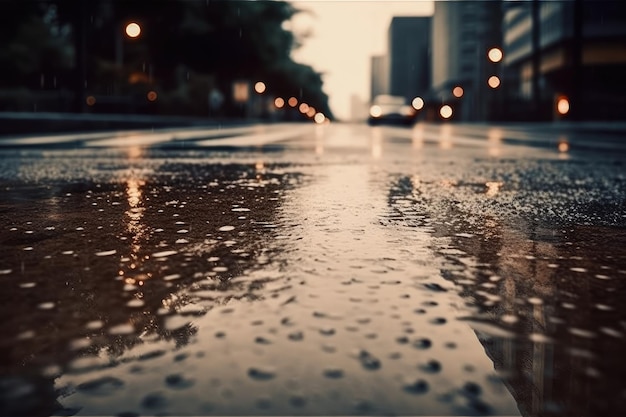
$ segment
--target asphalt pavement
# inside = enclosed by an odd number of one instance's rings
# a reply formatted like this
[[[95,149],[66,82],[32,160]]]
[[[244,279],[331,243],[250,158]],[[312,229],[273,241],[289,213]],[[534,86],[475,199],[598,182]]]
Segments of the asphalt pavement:
[[[0,415],[529,415],[536,416],[622,415],[626,401],[624,348],[626,324],[626,148],[621,130],[578,125],[501,125],[419,124],[411,128],[332,123],[328,125],[284,124],[125,131],[0,138],[0,278],[4,288],[0,295]]]

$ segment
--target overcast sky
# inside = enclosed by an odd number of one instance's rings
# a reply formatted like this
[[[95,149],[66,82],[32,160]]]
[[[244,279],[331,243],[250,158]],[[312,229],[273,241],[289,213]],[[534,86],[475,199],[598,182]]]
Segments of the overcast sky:
[[[419,16],[432,15],[434,6],[432,1],[418,0],[391,1],[379,0],[303,0],[291,2],[296,8],[310,10],[312,13],[299,13],[292,21],[294,33],[309,30],[313,33],[304,42],[304,46],[293,52],[293,58],[298,62],[311,65],[316,70],[324,73],[324,90],[330,97],[330,106],[337,118],[350,118],[350,98],[352,94],[357,94],[365,101],[369,100],[370,88],[370,56],[386,54],[387,32],[392,16]]]

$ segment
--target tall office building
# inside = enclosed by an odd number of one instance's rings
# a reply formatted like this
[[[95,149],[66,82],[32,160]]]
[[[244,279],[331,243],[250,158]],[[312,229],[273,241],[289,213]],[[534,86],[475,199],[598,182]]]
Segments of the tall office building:
[[[393,17],[389,27],[388,47],[389,59],[389,94],[393,95],[402,96],[409,102],[416,96],[426,94],[430,86],[430,45],[431,17],[399,16],[401,17]]]
[[[370,101],[373,101],[376,96],[389,93],[389,81],[388,58],[385,54],[381,56],[371,56],[371,72],[370,95]]]
[[[623,80],[626,69],[626,3],[620,1],[590,0],[577,0],[565,2],[537,1],[529,2],[505,2],[503,26],[503,32],[505,56],[504,63],[507,69],[514,77],[516,96],[534,105],[533,109],[540,112],[534,116],[545,119],[553,117],[555,98],[564,94],[571,102],[571,109],[579,119],[625,119],[624,110],[626,106],[626,85]]]
[[[490,89],[487,80],[494,70],[487,57],[487,52],[491,47],[501,47],[501,1],[482,1],[467,0],[463,1],[436,1],[432,21],[432,91],[436,99],[443,101],[458,99],[451,94],[456,86],[463,88],[464,95],[455,105],[461,113],[458,118],[466,120],[480,120],[487,117]]]

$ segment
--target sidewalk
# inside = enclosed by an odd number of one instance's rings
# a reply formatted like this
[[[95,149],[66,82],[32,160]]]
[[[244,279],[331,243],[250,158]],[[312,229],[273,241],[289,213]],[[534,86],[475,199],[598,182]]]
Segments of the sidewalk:
[[[256,119],[223,119],[195,118],[179,116],[164,116],[121,114],[90,114],[34,112],[0,112],[0,137],[39,134],[44,134],[90,132],[141,129],[157,129],[181,127],[205,127],[242,126],[254,124],[263,122]]]

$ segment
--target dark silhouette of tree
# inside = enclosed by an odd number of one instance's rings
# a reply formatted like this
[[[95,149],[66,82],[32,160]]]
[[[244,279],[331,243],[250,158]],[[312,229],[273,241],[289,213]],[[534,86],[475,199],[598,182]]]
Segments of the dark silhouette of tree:
[[[32,78],[38,73],[60,71],[71,74],[61,86],[73,90],[78,100],[74,106],[79,111],[85,94],[128,96],[145,93],[150,89],[158,90],[161,97],[176,99],[179,104],[168,110],[205,114],[208,94],[216,88],[224,95],[226,114],[236,108],[231,92],[233,83],[238,80],[256,81],[263,80],[268,86],[267,94],[296,96],[330,115],[326,96],[322,90],[322,77],[312,67],[295,63],[290,54],[300,41],[282,25],[300,11],[286,1],[152,0],[49,0],[45,1],[13,0],[0,3],[0,12],[6,22],[0,29],[0,38],[5,46],[0,47],[0,61],[10,74],[11,81],[33,88]],[[130,22],[137,22],[142,28],[141,35],[134,40],[124,36],[124,27]],[[32,79],[26,84],[23,79]],[[12,13],[14,17],[6,19]]]

